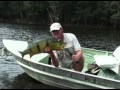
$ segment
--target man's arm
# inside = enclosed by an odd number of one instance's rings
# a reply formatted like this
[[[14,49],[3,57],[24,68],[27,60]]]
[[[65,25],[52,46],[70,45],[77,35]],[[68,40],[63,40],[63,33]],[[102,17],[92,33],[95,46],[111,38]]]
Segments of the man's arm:
[[[80,60],[80,59],[82,55],[82,50],[80,50],[76,51],[77,52],[73,55],[72,56],[72,60],[76,62],[79,60]]]
[[[72,55],[72,60],[76,62],[81,59],[82,55],[82,51],[81,46],[76,36],[73,34],[73,41],[72,39],[73,43],[75,52],[76,51],[74,55]]]
[[[54,54],[52,50],[46,52],[51,56],[52,62],[55,67],[58,67],[59,66],[59,62],[55,55]]]

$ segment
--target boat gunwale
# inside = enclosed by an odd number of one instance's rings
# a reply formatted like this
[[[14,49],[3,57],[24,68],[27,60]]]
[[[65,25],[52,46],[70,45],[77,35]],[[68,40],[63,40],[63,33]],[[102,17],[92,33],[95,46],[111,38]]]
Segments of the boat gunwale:
[[[81,84],[81,85],[86,85],[87,87],[93,87],[94,88],[108,89],[109,88],[109,89],[114,89],[112,87],[107,87],[107,86],[99,85],[98,84],[97,85],[95,83],[85,82],[85,81],[80,81],[69,77],[64,77],[59,75],[55,75],[53,73],[51,74],[43,71],[40,71],[40,70],[31,70],[35,72],[54,78],[58,80],[58,79],[62,79],[64,82],[66,81],[68,82],[68,81],[72,81],[72,83]],[[69,85],[60,84],[66,88],[67,87],[67,88],[72,88],[75,89],[74,87],[71,87]],[[25,65],[22,65],[23,63],[20,64],[20,62],[18,62],[19,64],[21,65],[22,68],[26,68],[26,69],[30,70],[30,69],[27,68],[26,67]],[[32,75],[29,75],[34,78]],[[55,82],[52,83],[56,84]],[[65,78],[63,79],[63,78]],[[28,67],[28,66],[27,66]],[[33,68],[34,69],[34,68]],[[29,74],[29,73],[28,74]],[[49,74],[49,75],[48,74]],[[57,84],[58,84],[58,83]]]

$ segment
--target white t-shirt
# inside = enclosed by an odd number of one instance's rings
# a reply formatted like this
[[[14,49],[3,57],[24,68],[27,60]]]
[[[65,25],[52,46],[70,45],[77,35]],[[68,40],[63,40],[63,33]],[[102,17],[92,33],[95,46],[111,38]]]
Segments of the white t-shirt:
[[[70,33],[63,33],[64,37],[64,42],[66,42],[67,43],[64,50],[59,51],[55,51],[55,55],[58,59],[60,63],[60,66],[68,68],[71,68],[71,65],[73,61],[71,59],[71,55],[75,54],[76,51],[81,50],[81,46],[78,40],[74,34]]]

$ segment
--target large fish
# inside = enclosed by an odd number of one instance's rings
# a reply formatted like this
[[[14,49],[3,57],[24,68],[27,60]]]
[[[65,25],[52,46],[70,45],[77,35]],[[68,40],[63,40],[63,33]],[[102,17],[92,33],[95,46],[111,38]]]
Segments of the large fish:
[[[36,54],[43,53],[45,53],[47,49],[56,50],[63,50],[66,44],[66,43],[60,40],[58,40],[52,37],[48,37],[50,38],[35,41],[30,43],[28,43],[28,46],[26,50],[25,48],[25,50],[21,52],[22,51],[18,51],[21,53],[23,59],[24,55],[29,54],[30,56],[31,57]]]

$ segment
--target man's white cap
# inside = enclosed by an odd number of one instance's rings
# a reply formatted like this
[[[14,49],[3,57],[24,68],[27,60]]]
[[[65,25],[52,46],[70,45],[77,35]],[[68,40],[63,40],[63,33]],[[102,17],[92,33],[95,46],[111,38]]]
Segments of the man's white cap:
[[[59,24],[61,23],[53,23],[50,27],[50,32],[52,32],[54,30],[61,30],[59,29],[63,27]]]

